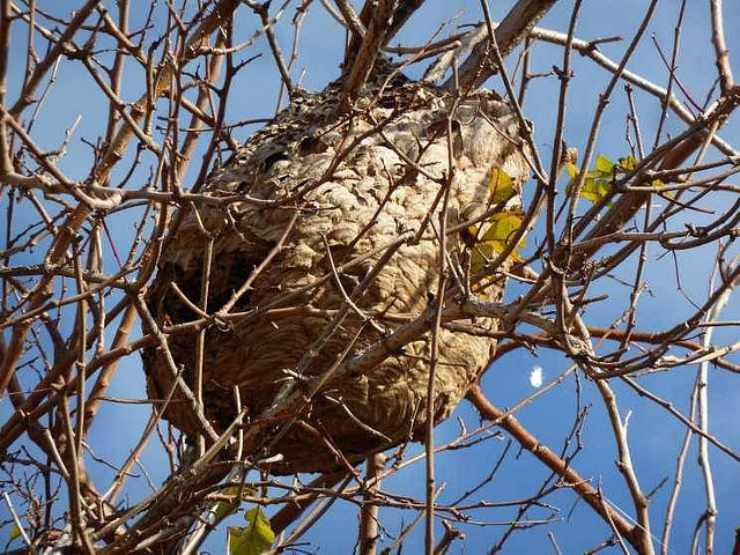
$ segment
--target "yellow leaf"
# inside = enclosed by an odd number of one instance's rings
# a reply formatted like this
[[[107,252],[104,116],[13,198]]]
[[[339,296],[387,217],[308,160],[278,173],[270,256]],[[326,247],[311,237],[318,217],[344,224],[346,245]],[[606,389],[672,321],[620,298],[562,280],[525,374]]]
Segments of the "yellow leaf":
[[[266,516],[259,507],[255,508],[245,512],[245,518],[247,521],[248,525],[244,527],[229,527],[227,537],[227,552],[231,555],[260,555],[270,550],[275,540],[275,535]]]
[[[9,535],[9,542],[11,542],[17,538],[21,536],[21,532],[20,528],[17,523],[14,523],[10,530]]]
[[[619,159],[619,166],[622,171],[628,172],[634,170],[637,165],[637,161],[634,156],[630,155]]]
[[[578,173],[578,170],[575,164],[571,162],[567,162],[565,166],[568,174],[571,178],[571,179],[575,179]]]
[[[488,227],[478,243],[474,246],[471,257],[471,269],[473,273],[478,273],[489,260],[505,250],[511,239],[520,228],[523,220],[523,215],[518,212],[502,212],[493,215],[488,221]],[[520,261],[519,250],[524,247],[525,241],[521,240],[510,256],[510,260]]]
[[[500,212],[492,216],[488,221],[489,225],[481,239],[482,242],[489,241],[496,241],[507,242],[511,236],[521,227],[523,217],[521,213],[515,212]]]
[[[489,188],[491,195],[491,199],[494,204],[507,201],[515,193],[514,188],[514,183],[512,177],[499,168],[492,168],[489,180]]]
[[[486,263],[488,261],[493,257],[495,253],[500,251],[502,247],[500,244],[495,244],[492,242],[482,242],[475,245],[472,251],[471,258],[471,270],[473,274],[476,274],[482,270]]]
[[[656,179],[651,182],[651,186],[657,191],[661,191],[666,185],[661,179]],[[672,198],[675,196],[675,191],[665,191],[662,195]]]
[[[607,158],[603,155],[598,155],[596,160],[595,167],[596,171],[609,176],[613,173],[614,164]]]

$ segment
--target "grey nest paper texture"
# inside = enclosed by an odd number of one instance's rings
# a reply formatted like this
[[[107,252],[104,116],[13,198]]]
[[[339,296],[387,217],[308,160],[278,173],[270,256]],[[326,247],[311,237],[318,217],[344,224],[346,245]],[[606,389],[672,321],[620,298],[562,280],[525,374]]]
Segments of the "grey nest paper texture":
[[[203,371],[205,415],[218,433],[225,429],[237,413],[233,386],[238,386],[243,407],[247,409],[246,427],[269,407],[290,373],[323,334],[346,299],[383,256],[384,248],[405,232],[418,230],[440,195],[440,179],[449,171],[447,118],[456,98],[398,75],[368,85],[365,105],[351,113],[341,110],[337,84],[318,94],[297,94],[288,107],[238,151],[234,159],[213,174],[203,192],[216,196],[246,195],[253,199],[287,202],[270,205],[245,202],[190,211],[163,250],[158,274],[147,301],[159,325],[172,325],[200,318],[173,290],[172,282],[197,306],[199,302],[208,231],[214,242],[207,311],[218,311],[279,242],[298,209],[298,216],[280,251],[259,274],[231,312],[247,314],[285,297],[290,301],[257,317],[233,318],[228,325],[211,325],[206,332]],[[275,473],[329,471],[343,466],[338,453],[353,464],[370,452],[424,436],[432,334],[428,333],[359,375],[344,373],[332,379],[306,404],[302,413],[276,418],[273,430],[295,416],[301,416],[271,450],[284,456],[271,470]],[[425,313],[439,277],[438,205],[419,243],[402,245],[381,270],[324,347],[314,356],[304,375],[317,377],[330,368],[353,340],[349,358],[379,343],[407,320]],[[452,140],[455,173],[449,191],[448,224],[471,220],[491,207],[490,174],[498,167],[520,184],[530,172],[518,145],[517,120],[507,105],[490,92],[477,92],[456,103]],[[440,359],[435,371],[434,423],[449,416],[490,359],[496,339],[444,330],[440,331]],[[143,353],[150,398],[163,400],[173,388],[173,374],[160,347]],[[196,334],[171,334],[167,343],[184,381],[193,389],[196,348]],[[189,435],[199,430],[191,404],[176,387],[163,417]],[[315,187],[342,152],[356,143],[327,180]],[[487,299],[498,300],[503,293],[503,279],[486,290]],[[454,233],[448,245],[451,254],[466,248]],[[331,269],[360,259],[339,274],[340,287]],[[476,321],[476,325],[496,330],[496,320]],[[294,295],[288,295],[324,278],[319,285]],[[382,133],[372,131],[383,122]]]

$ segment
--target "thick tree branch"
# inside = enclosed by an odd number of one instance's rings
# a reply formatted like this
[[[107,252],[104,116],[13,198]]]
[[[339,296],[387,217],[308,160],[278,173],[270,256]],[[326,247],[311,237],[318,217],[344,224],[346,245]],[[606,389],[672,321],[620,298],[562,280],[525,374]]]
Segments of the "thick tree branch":
[[[495,38],[502,56],[504,59],[527,35],[534,26],[554,4],[558,0],[519,0],[495,29]],[[481,41],[475,46],[470,54],[460,67],[458,74],[459,87],[463,90],[475,89],[479,87],[490,77],[498,72],[499,68],[489,60],[489,51],[490,45],[488,41]],[[453,75],[441,86],[450,91],[457,86]]]
[[[348,69],[348,74],[343,84],[343,95],[344,101],[348,106],[357,98],[371,73],[381,49],[385,45],[388,28],[393,12],[394,0],[378,0],[377,7],[372,13],[372,17],[356,57],[351,60],[351,65]]]

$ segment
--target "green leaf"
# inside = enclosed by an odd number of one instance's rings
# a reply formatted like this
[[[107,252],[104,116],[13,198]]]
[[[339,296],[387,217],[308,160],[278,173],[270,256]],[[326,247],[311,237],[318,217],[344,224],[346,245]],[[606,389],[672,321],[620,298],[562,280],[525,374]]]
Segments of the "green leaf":
[[[487,261],[505,250],[513,235],[520,229],[524,216],[519,212],[501,212],[493,215],[487,222],[488,227],[478,243],[474,246],[471,258],[471,269],[475,274],[482,269]],[[512,252],[509,258],[515,261],[521,260],[519,250],[524,247],[525,242],[523,239]]]
[[[611,188],[611,181],[601,178],[587,177],[581,190],[580,195],[581,197],[594,203],[601,201],[609,192]]]
[[[229,496],[234,496],[235,500],[231,502],[222,501],[217,504],[213,511],[215,522],[220,522],[223,518],[237,511],[241,501],[235,497],[239,495],[241,485],[232,485],[232,486],[225,488],[222,493]],[[244,485],[241,493],[248,495],[255,495],[257,494],[256,490],[252,487]]]
[[[266,516],[258,506],[244,513],[248,525],[244,527],[229,527],[227,538],[227,552],[231,555],[259,555],[269,550],[272,546],[275,540],[275,535]]]
[[[14,523],[10,530],[9,535],[9,542],[11,542],[21,536],[21,530],[17,523]]]
[[[615,169],[615,165],[605,156],[601,154],[597,156],[594,169],[586,173],[583,185],[580,191],[579,196],[591,202],[596,203],[602,200],[610,191]],[[566,167],[571,178],[571,180],[566,188],[566,194],[571,195],[575,187],[576,179],[578,172],[576,168],[573,164],[567,164]],[[631,157],[627,157],[633,160],[635,159]]]
[[[493,204],[507,201],[515,193],[514,188],[514,182],[511,176],[499,168],[492,168],[489,180],[489,187]]]
[[[238,504],[233,504],[225,502],[219,502],[213,511],[214,517],[214,522],[218,523],[229,515],[236,511]]]
[[[236,511],[239,505],[238,499],[231,503],[223,501],[218,503],[213,511],[215,519],[215,522],[220,522],[222,519]],[[239,486],[237,485],[226,488],[222,494],[233,496],[237,496],[239,493]]]
[[[596,160],[595,167],[596,171],[602,174],[606,174],[603,176],[611,176],[613,172],[614,168],[614,164],[607,158],[603,155],[598,155]]]

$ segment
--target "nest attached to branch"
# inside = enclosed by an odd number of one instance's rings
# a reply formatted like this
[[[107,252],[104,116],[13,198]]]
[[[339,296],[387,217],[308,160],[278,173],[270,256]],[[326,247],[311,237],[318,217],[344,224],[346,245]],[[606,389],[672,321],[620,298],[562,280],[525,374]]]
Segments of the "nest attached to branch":
[[[249,140],[233,159],[211,177],[204,192],[217,197],[241,194],[275,204],[247,202],[189,210],[162,254],[158,275],[147,301],[156,321],[164,327],[201,318],[175,289],[200,306],[208,233],[214,243],[206,313],[220,309],[252,274],[284,236],[298,209],[299,213],[281,247],[230,311],[246,315],[208,328],[203,351],[203,394],[206,418],[218,433],[224,430],[236,415],[234,385],[238,386],[243,407],[248,408],[246,426],[273,404],[277,393],[301,360],[310,360],[303,376],[321,376],[351,345],[345,361],[378,344],[405,322],[424,313],[437,287],[439,263],[438,203],[419,243],[402,245],[355,301],[355,307],[319,351],[315,346],[348,296],[367,277],[390,244],[405,232],[418,230],[440,196],[440,184],[429,177],[442,178],[448,171],[448,115],[455,101],[451,95],[396,74],[376,72],[352,115],[340,108],[341,84],[333,84],[320,94],[299,93],[282,113]],[[371,452],[424,436],[431,347],[431,332],[388,356],[381,364],[359,374],[343,373],[330,380],[300,413],[277,418],[272,430],[296,416],[300,417],[276,443],[271,454],[281,453],[284,459],[270,468],[275,473],[328,471],[360,460]],[[526,162],[518,148],[517,122],[508,105],[489,92],[477,92],[459,102],[454,115],[452,146],[455,169],[449,200],[449,226],[472,219],[491,207],[490,172],[500,169],[520,183],[529,174]],[[450,415],[485,366],[495,348],[495,339],[441,329],[433,406],[435,424]],[[175,391],[163,417],[189,435],[201,431],[191,403],[173,383],[173,372],[162,348],[150,349],[143,354],[150,398],[161,399]],[[197,340],[194,334],[171,334],[167,344],[185,383],[194,390]],[[451,234],[448,251],[456,259],[464,258],[465,245]],[[490,300],[501,298],[504,285],[502,280],[485,291]],[[496,330],[495,319],[475,324]],[[340,288],[333,269],[360,260],[338,273]]]

